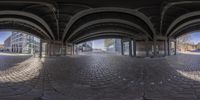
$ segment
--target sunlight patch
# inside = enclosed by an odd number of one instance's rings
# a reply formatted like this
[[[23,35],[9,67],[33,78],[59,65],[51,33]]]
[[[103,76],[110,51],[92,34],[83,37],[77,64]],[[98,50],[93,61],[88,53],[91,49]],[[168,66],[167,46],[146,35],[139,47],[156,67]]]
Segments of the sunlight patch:
[[[42,65],[41,60],[40,62],[38,58],[31,58],[21,63],[17,64],[17,65],[10,68],[6,70],[2,71],[0,71],[0,82],[2,83],[11,82],[15,83],[16,82],[21,82],[25,81],[30,80],[38,76],[39,76],[41,68],[42,68]]]
[[[185,77],[193,80],[198,81],[200,82],[200,75],[199,77],[200,71],[188,71],[190,72],[186,71],[177,70],[177,72],[181,74],[181,75]],[[195,73],[196,73],[196,74],[195,75]]]

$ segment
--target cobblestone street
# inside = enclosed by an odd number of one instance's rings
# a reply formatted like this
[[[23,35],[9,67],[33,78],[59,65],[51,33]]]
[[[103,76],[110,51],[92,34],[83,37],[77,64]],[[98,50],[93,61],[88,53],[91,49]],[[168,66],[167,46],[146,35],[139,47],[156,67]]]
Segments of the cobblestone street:
[[[191,55],[183,54],[181,55],[164,57],[162,58],[137,58],[125,56],[107,55],[102,55],[78,56],[56,57],[48,57],[40,59],[28,56],[24,56],[0,55],[0,100],[200,100],[200,55]]]

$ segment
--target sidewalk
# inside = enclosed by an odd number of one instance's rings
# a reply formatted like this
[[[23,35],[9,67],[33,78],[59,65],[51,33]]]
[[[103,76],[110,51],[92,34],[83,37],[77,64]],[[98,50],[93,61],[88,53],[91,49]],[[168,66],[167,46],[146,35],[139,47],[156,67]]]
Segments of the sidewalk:
[[[196,55],[200,55],[200,52],[177,52],[180,54],[185,54]]]
[[[0,55],[13,56],[33,56],[30,54],[26,54],[14,53],[8,53],[0,52]]]

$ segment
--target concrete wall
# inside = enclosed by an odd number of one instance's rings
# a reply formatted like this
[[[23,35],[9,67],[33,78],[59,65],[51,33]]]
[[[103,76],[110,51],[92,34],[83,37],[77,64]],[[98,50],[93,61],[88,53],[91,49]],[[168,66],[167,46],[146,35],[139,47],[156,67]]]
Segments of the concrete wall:
[[[153,56],[154,49],[153,45],[153,41],[147,41],[149,42],[141,41],[136,41],[136,56],[142,57],[146,57],[147,55],[147,48],[148,50],[148,56]],[[165,42],[163,41],[157,41],[156,46],[157,52],[156,52],[158,56],[162,56],[165,55]]]
[[[158,51],[158,55],[162,55],[161,56],[165,55],[165,41],[157,41]]]
[[[136,56],[146,56],[146,46],[144,41],[136,41]]]

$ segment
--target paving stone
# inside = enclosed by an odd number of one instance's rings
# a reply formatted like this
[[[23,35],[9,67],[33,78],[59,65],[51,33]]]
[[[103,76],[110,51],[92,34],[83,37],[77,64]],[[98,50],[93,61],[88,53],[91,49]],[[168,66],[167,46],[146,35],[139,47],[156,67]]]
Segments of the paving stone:
[[[183,55],[171,56],[164,58],[142,59],[144,58],[133,58],[124,56],[108,55],[100,55],[80,56],[74,55],[76,56],[58,57],[49,57],[41,59],[37,58],[31,58],[28,56],[10,56],[8,57],[4,56],[0,56],[0,59],[5,59],[0,61],[0,99],[7,100],[136,100],[140,100],[144,95],[147,99],[154,100],[198,100],[200,91],[200,82],[196,79],[200,79],[200,73],[196,73],[200,70],[199,66],[200,64],[200,57],[189,55]],[[183,73],[177,72],[179,71]]]

